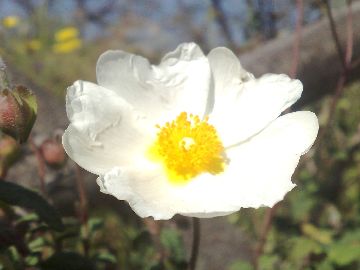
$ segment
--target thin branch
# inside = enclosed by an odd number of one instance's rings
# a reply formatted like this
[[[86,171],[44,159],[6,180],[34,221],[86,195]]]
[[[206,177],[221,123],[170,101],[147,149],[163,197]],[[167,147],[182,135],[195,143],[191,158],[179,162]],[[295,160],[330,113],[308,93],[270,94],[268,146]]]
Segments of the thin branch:
[[[347,15],[346,30],[347,34],[346,43],[346,50],[345,54],[343,58],[344,66],[343,70],[338,80],[336,90],[330,106],[329,117],[324,128],[322,130],[319,135],[318,141],[321,142],[331,124],[337,104],[344,90],[344,86],[348,77],[349,72],[351,71],[352,65],[351,61],[353,54],[353,23],[352,4],[352,0],[347,0]],[[334,32],[333,35],[334,43],[338,39]],[[330,21],[330,16],[329,19]]]
[[[300,54],[300,47],[302,34],[303,22],[304,9],[303,0],[296,0],[297,20],[296,18],[295,35],[293,45],[293,52],[292,63],[290,71],[290,77],[292,78],[296,78],[297,73],[298,69]]]
[[[332,11],[329,0],[324,0],[325,8],[329,21],[331,31],[335,46],[336,46],[337,51],[339,59],[342,65],[343,69],[346,69],[346,66],[344,54],[341,46],[338,34],[336,28],[335,22],[333,16]]]
[[[30,147],[35,156],[37,160],[37,169],[39,178],[40,188],[41,191],[44,196],[47,197],[46,185],[45,180],[45,162],[41,153],[39,149],[36,145],[31,135],[30,135],[28,140],[30,145]]]
[[[79,197],[79,209],[78,207],[80,221],[83,226],[84,232],[83,244],[84,254],[86,256],[88,256],[90,247],[88,236],[88,204],[86,192],[85,185],[82,172],[80,167],[76,164],[75,167],[76,179],[77,189]]]
[[[188,267],[189,270],[195,270],[199,251],[200,239],[200,222],[199,218],[192,218],[193,226],[193,240],[191,254]]]
[[[360,58],[357,58],[359,59],[354,60],[351,65],[351,69],[354,69],[358,67],[359,65],[360,67]]]
[[[259,259],[260,257],[263,253],[264,247],[266,243],[268,237],[268,233],[269,233],[272,226],[273,217],[274,217],[277,208],[279,204],[275,204],[272,208],[268,208],[266,211],[263,223],[262,229],[261,229],[259,241],[255,249],[254,256],[254,266],[255,270],[259,270]]]
[[[225,37],[230,48],[235,51],[237,50],[237,47],[235,43],[229,26],[227,21],[226,16],[223,9],[221,5],[221,1],[219,0],[211,0],[212,6],[213,9],[215,14],[215,18],[217,22],[222,30]]]

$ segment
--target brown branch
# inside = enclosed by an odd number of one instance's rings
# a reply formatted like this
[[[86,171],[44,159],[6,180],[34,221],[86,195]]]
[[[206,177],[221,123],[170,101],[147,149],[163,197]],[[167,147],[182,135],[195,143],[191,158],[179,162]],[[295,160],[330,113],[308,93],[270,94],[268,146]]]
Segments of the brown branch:
[[[36,145],[31,135],[30,135],[28,140],[30,145],[30,147],[35,156],[37,160],[37,169],[39,178],[40,188],[41,191],[44,196],[47,197],[46,185],[45,180],[45,173],[46,175],[45,166],[45,162],[42,155],[40,150]]]
[[[335,46],[336,46],[337,51],[339,59],[342,65],[343,69],[346,69],[346,66],[344,54],[341,46],[338,34],[336,28],[336,26],[332,12],[332,11],[329,0],[324,0],[325,8],[327,15],[331,31]]]
[[[215,18],[217,22],[222,30],[227,42],[229,46],[233,51],[237,51],[237,47],[232,36],[229,25],[228,25],[225,13],[221,5],[221,1],[219,0],[211,0],[212,6],[213,9],[215,14]]]
[[[354,69],[358,67],[359,65],[360,67],[360,58],[355,60],[354,60],[351,65],[351,69]]]
[[[347,0],[347,7],[348,11],[347,12],[346,31],[347,35],[346,42],[346,51],[342,61],[343,61],[345,65],[337,83],[335,94],[332,100],[330,107],[329,114],[329,119],[328,117],[325,127],[321,131],[318,138],[318,143],[319,141],[320,145],[324,137],[332,122],[337,104],[344,91],[344,87],[349,73],[351,70],[352,66],[351,62],[353,53],[353,25],[352,4],[352,0]],[[333,37],[335,43],[337,39],[335,32],[333,32]],[[330,22],[330,16],[329,19]]]
[[[199,218],[194,218],[196,217],[192,218],[193,224],[193,240],[191,254],[188,267],[189,270],[195,270],[198,257],[200,242],[200,222]]]
[[[75,166],[76,180],[77,189],[79,197],[79,203],[78,210],[79,218],[84,230],[84,237],[82,242],[85,256],[88,256],[89,254],[90,245],[88,235],[89,234],[88,229],[88,207],[87,198],[84,180],[82,172],[80,167],[76,164]]]
[[[272,226],[272,221],[279,203],[275,204],[272,208],[268,208],[266,211],[264,219],[262,228],[260,233],[260,237],[257,245],[254,252],[254,266],[255,270],[259,270],[259,259],[260,257],[263,253],[264,247],[266,243],[268,237],[268,233],[269,233]]]

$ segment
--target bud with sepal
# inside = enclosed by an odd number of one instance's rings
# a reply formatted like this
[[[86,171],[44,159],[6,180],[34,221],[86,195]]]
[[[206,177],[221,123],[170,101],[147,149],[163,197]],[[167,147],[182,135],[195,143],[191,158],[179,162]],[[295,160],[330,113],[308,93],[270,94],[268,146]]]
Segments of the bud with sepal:
[[[12,91],[8,89],[3,89],[0,93],[0,129],[2,132],[11,136],[19,142],[22,143],[26,141],[31,131],[36,119],[37,111],[37,105],[36,98],[32,91],[23,86],[15,86]]]

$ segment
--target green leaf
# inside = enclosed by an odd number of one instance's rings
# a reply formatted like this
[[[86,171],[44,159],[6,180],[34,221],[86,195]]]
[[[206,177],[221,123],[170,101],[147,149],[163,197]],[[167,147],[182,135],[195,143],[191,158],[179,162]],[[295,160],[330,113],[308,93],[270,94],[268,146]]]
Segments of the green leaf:
[[[33,210],[39,217],[45,223],[50,227],[58,231],[64,230],[64,226],[59,215],[55,209],[43,198],[35,192],[13,183],[8,182],[0,179],[0,200],[8,204],[22,207]]]
[[[305,190],[296,190],[295,192],[291,193],[290,199],[291,203],[289,210],[289,217],[293,219],[295,223],[301,222],[305,220],[308,220],[312,210],[316,204],[316,200]]]
[[[237,260],[235,261],[230,265],[229,270],[252,270],[255,268],[248,262],[240,260]]]
[[[164,249],[168,250],[172,258],[176,261],[183,261],[185,258],[185,254],[182,239],[178,231],[173,229],[168,228],[164,228],[161,232],[160,238],[162,245],[166,248]]]
[[[79,254],[72,252],[58,252],[60,253],[56,253],[48,259],[42,263],[41,264],[41,269],[44,270],[95,270],[94,264],[88,259],[84,257]]]
[[[330,246],[328,253],[328,256],[331,261],[340,266],[344,266],[349,264],[355,261],[359,261],[360,255],[360,230],[351,231],[346,233],[339,241]]]
[[[33,252],[41,252],[44,246],[46,246],[48,244],[44,237],[39,237],[28,243],[28,245],[29,249]]]
[[[259,259],[259,265],[261,270],[271,270],[276,269],[276,265],[275,264],[279,261],[279,257],[275,255],[262,255]]]
[[[90,218],[88,222],[88,227],[90,235],[91,236],[98,231],[103,228],[104,224],[104,221],[102,219],[98,218]]]
[[[328,230],[318,228],[312,224],[308,223],[304,223],[301,227],[302,232],[310,238],[317,241],[322,244],[327,245],[325,244],[330,244],[332,241],[332,232]]]
[[[102,251],[104,252],[102,252],[98,254],[94,257],[95,260],[100,261],[107,263],[116,264],[117,262],[116,257],[112,254],[108,252]]]
[[[333,270],[335,269],[333,265],[327,260],[326,260],[322,262],[316,266],[316,269],[319,270]]]
[[[38,256],[34,255],[29,255],[31,256],[27,256],[25,259],[25,264],[28,266],[34,266],[38,264],[39,260]]]
[[[313,254],[319,254],[323,251],[321,245],[314,240],[303,237],[298,237],[291,240],[292,244],[290,253],[290,257],[292,261],[299,262],[303,262],[303,259],[307,257],[308,255]]]
[[[337,264],[337,265],[344,266],[356,260],[359,260],[360,256],[360,244],[337,243],[332,246],[329,251],[328,255],[330,260]]]

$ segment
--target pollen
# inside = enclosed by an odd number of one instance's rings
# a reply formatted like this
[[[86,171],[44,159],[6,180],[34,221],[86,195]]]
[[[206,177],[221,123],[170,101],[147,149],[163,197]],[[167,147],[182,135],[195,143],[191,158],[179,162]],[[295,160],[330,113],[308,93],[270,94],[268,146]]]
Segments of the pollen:
[[[220,139],[214,126],[208,123],[208,118],[201,120],[198,116],[182,112],[175,120],[168,122],[162,127],[158,126],[159,130],[156,141],[150,149],[151,159],[162,162],[169,179],[172,183],[185,183],[202,173],[218,174],[224,171],[225,163],[224,148]]]

